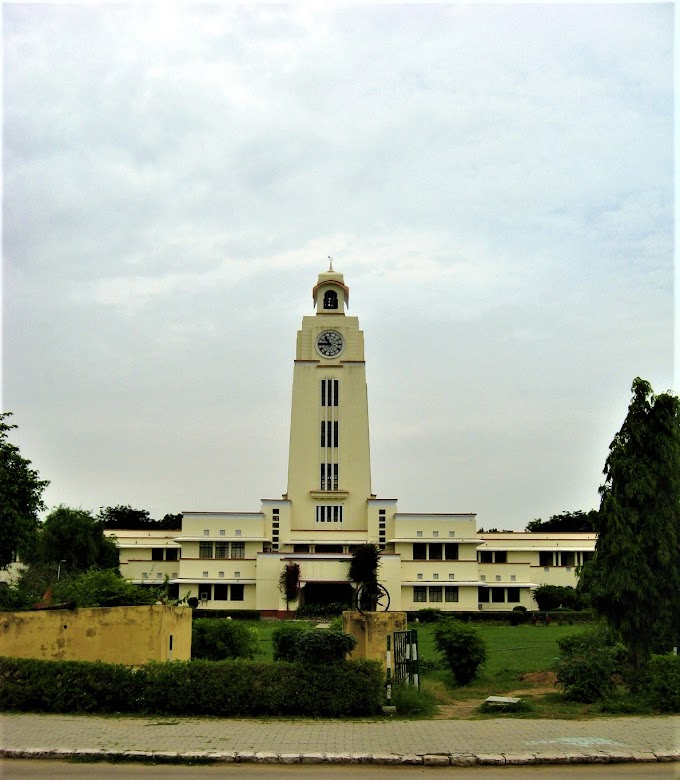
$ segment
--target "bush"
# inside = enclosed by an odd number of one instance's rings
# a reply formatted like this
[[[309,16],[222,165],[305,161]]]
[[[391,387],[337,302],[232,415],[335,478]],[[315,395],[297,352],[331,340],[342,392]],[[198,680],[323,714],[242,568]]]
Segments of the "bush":
[[[382,669],[378,662],[362,660],[325,666],[321,669],[300,664],[259,662],[243,660],[151,663],[135,669],[118,665],[85,662],[0,658],[0,709],[9,711],[127,713],[187,716],[217,716],[296,715],[310,717],[336,717],[372,715],[380,711],[384,683]]]
[[[650,660],[647,669],[649,684],[649,692],[654,703],[661,711],[680,712],[680,656],[672,655],[653,655]]]
[[[346,655],[353,650],[357,643],[354,637],[341,631],[329,629],[313,629],[303,624],[291,622],[285,622],[272,631],[273,655],[275,661],[298,662],[311,665],[339,663],[344,660]]]
[[[295,612],[296,619],[306,619],[327,620],[341,615],[343,611],[352,610],[352,605],[340,602],[334,602],[327,604],[310,604],[299,607]]]
[[[228,620],[199,618],[192,622],[192,659],[198,659],[216,661],[241,658],[252,659],[259,651],[259,636],[257,629],[248,627],[242,623]]]
[[[66,576],[53,585],[53,602],[57,604],[64,603],[73,603],[77,608],[130,606],[154,604],[163,595],[163,588],[151,587],[140,587],[125,579],[114,569],[91,569],[85,573]]]
[[[422,623],[432,623],[437,622],[445,616],[441,609],[433,608],[424,608],[413,613],[413,619],[417,619]]]
[[[540,611],[551,611],[563,607],[566,609],[581,610],[587,606],[586,602],[582,595],[570,586],[542,585],[532,593]]]
[[[470,683],[477,675],[480,668],[486,660],[486,650],[484,642],[476,629],[469,625],[453,619],[445,619],[436,624],[434,630],[435,646],[445,659],[458,684],[463,685]]]
[[[560,651],[560,657],[555,667],[558,683],[563,687],[565,698],[569,700],[590,703],[603,700],[612,695],[615,689],[613,677],[614,673],[620,671],[625,655],[625,648],[614,640],[606,629],[600,627],[557,640]]]
[[[520,625],[528,620],[527,609],[523,606],[517,606],[513,608],[510,617],[510,625],[515,626]]]
[[[291,662],[295,660],[295,652],[296,638],[300,633],[312,630],[307,624],[289,621],[286,621],[279,624],[272,632],[273,658],[274,661],[287,661]]]

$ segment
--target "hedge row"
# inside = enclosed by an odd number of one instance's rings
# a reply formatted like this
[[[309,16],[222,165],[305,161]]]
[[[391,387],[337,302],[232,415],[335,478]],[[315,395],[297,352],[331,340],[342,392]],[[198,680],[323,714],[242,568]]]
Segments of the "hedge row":
[[[410,623],[417,618],[421,622],[435,622],[442,618],[452,618],[466,622],[512,623],[517,618],[517,613],[512,611],[493,611],[489,610],[465,611],[447,611],[431,609],[424,609],[415,611],[407,611],[407,617]],[[592,610],[576,610],[557,609],[549,612],[553,622],[591,623],[596,619]],[[535,610],[526,612],[527,618],[530,621],[533,614],[540,614]]]
[[[216,662],[204,661],[153,663],[135,669],[123,666],[93,662],[0,658],[0,710],[72,713],[131,713],[151,715],[218,716],[288,715],[314,717],[333,717],[370,715],[379,712],[383,696],[383,674],[379,662],[362,660],[314,667],[294,663],[233,660]]]
[[[206,618],[211,619],[227,618],[229,617],[235,620],[242,620],[257,621],[261,620],[261,613],[257,610],[250,609],[236,610],[216,610],[196,608],[192,610],[192,616],[194,620]]]

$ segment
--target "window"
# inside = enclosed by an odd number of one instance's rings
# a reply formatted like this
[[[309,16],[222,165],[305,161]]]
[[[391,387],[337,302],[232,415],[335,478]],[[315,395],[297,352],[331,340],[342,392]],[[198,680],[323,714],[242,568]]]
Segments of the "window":
[[[457,586],[445,586],[444,590],[445,594],[445,601],[450,603],[459,601],[459,595]]]
[[[478,603],[489,603],[489,590],[484,587],[478,587]]]
[[[209,574],[209,572],[207,571],[203,571],[203,578],[208,578]]]
[[[321,421],[321,447],[337,448],[339,443],[338,428],[338,421]]]
[[[224,601],[228,600],[228,592],[229,586],[226,584],[214,584],[214,599]]]
[[[563,552],[561,555],[561,565],[564,566],[573,567],[575,564],[575,552]]]
[[[163,559],[163,548],[152,548],[152,554],[151,559],[154,561],[162,561]]]
[[[328,290],[324,293],[323,302],[323,309],[328,310],[334,310],[338,308],[338,300],[337,293],[333,290]]]
[[[594,555],[594,551],[583,551],[581,554],[581,561],[582,563],[586,563],[592,560]]]
[[[177,561],[179,558],[179,549],[175,548],[168,548],[166,551],[166,561]]]
[[[156,579],[159,579],[163,577],[163,573],[161,572],[157,572],[156,575]]]
[[[421,531],[417,531],[416,534],[417,537],[420,538],[423,536],[423,532]]]
[[[439,579],[439,575],[438,573],[434,573],[433,576],[433,580],[437,580]]]
[[[235,535],[236,537],[240,537],[241,535],[241,530],[237,529],[235,531]]]
[[[240,579],[241,574],[240,571],[235,571],[234,574],[234,578],[236,579]]]
[[[224,529],[220,529],[219,534],[220,536],[224,536],[226,535],[226,531]]]
[[[225,574],[224,571],[219,571],[218,573],[218,577],[220,578],[224,578]]]
[[[503,603],[505,600],[505,588],[492,588],[492,602],[497,603]]]
[[[213,558],[213,546],[211,542],[199,542],[199,558]]]
[[[218,559],[224,559],[228,558],[229,554],[229,542],[217,542],[215,545],[215,557]]]
[[[413,543],[413,560],[426,560],[427,549],[427,545],[424,543]]]
[[[420,580],[422,580],[424,575],[422,573],[418,573],[417,575],[417,579]]]
[[[232,584],[230,587],[232,601],[244,601],[244,585],[240,584]]]
[[[443,550],[443,545],[440,543],[429,543],[429,560],[442,560]]]
[[[480,581],[486,581],[486,575],[480,575]]]
[[[294,543],[293,548],[294,553],[309,553],[310,549],[309,545],[307,544],[295,544]]]
[[[429,602],[442,602],[442,586],[430,586],[429,589]]]
[[[539,551],[539,565],[543,567],[549,567],[553,565],[553,551]]]
[[[439,531],[436,531],[436,530],[432,532],[432,536],[435,538],[437,538],[439,535]]]
[[[503,563],[507,563],[507,551],[496,551],[495,554],[495,562],[496,564]]]
[[[342,522],[343,516],[343,507],[340,505],[322,505],[316,507],[316,523],[329,523]]]
[[[322,463],[320,466],[320,490],[338,490],[338,464]]]
[[[495,575],[495,580],[499,582],[501,581],[501,575]]]
[[[511,575],[510,578],[511,581],[515,582],[516,580],[516,575]]]
[[[450,572],[448,576],[449,580],[454,580],[455,578],[455,574]]]
[[[511,587],[507,589],[507,601],[510,603],[519,603],[520,599],[520,588]]]
[[[413,601],[416,603],[422,603],[426,602],[427,598],[427,590],[426,586],[413,586]]]
[[[493,554],[491,551],[483,550],[479,552],[479,563],[493,563]]]
[[[448,534],[449,537],[455,537],[456,533],[455,531],[449,531]]]
[[[339,405],[339,380],[335,379],[321,379],[321,407],[333,406],[336,407]]]
[[[444,547],[445,553],[445,560],[458,560],[459,556],[459,549],[457,543],[445,543]]]
[[[231,559],[243,559],[245,556],[245,542],[231,542]]]
[[[204,537],[205,536],[209,536],[210,534],[210,533],[209,529],[205,529],[203,532]]]
[[[200,600],[212,600],[212,585],[208,584],[201,584],[200,589]]]
[[[148,573],[147,572],[143,572],[141,576],[142,576],[142,579],[146,579],[148,577]]]

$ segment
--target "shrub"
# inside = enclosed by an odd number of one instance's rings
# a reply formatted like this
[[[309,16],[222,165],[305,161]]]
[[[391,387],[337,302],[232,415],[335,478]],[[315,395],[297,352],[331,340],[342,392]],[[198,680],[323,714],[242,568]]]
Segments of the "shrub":
[[[528,620],[527,609],[523,606],[517,606],[513,608],[510,617],[510,625],[515,626],[520,625]]]
[[[295,616],[299,619],[320,619],[327,620],[341,615],[343,611],[352,610],[352,605],[341,602],[332,602],[327,604],[309,604],[299,607],[295,612]]]
[[[664,711],[680,712],[680,656],[672,655],[653,655],[648,664],[647,671],[649,682],[649,691],[655,706]]]
[[[583,596],[571,586],[541,585],[532,593],[540,611],[551,611],[561,607],[568,609],[580,610],[586,606]]]
[[[445,619],[436,624],[434,630],[435,646],[445,659],[448,666],[459,685],[465,685],[473,680],[486,660],[486,650],[484,642],[476,629],[469,625],[453,619]]]
[[[413,613],[413,618],[418,620],[422,623],[432,623],[437,622],[445,616],[441,609],[433,608],[424,608]]]
[[[362,660],[325,666],[321,669],[300,664],[262,662],[242,660],[151,663],[136,669],[110,664],[0,658],[0,709],[13,711],[128,713],[191,716],[217,716],[296,715],[310,717],[335,717],[371,715],[379,711],[383,693],[383,673],[379,662]]]
[[[84,573],[67,576],[63,578],[53,586],[53,603],[71,603],[80,608],[91,607],[107,607],[143,605],[154,604],[163,594],[163,589],[154,587],[142,588],[125,579],[114,569],[91,569]]]
[[[312,665],[319,664],[336,664],[345,660],[346,655],[356,647],[357,641],[352,635],[328,629],[315,629],[294,635],[293,644],[294,660],[300,663]]]
[[[295,661],[295,642],[296,638],[300,633],[312,630],[308,625],[302,623],[286,621],[279,624],[272,632],[273,658],[274,661]]]
[[[208,619],[203,618],[192,621],[192,659],[198,659],[216,661],[241,658],[252,659],[259,651],[259,635],[256,628],[250,628],[239,622],[220,619]]]
[[[563,687],[565,698],[569,700],[590,703],[602,700],[612,695],[615,689],[613,674],[620,670],[625,654],[623,646],[615,642],[606,629],[599,627],[557,640],[560,651],[560,657],[555,667],[558,683]]]

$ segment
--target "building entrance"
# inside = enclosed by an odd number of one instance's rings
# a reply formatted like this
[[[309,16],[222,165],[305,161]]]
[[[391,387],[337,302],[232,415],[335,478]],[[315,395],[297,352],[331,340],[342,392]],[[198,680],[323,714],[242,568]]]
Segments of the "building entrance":
[[[340,582],[307,582],[305,586],[301,589],[301,606],[317,605],[322,606],[334,603],[346,604],[348,609],[352,609],[354,590],[349,582],[344,583]]]

